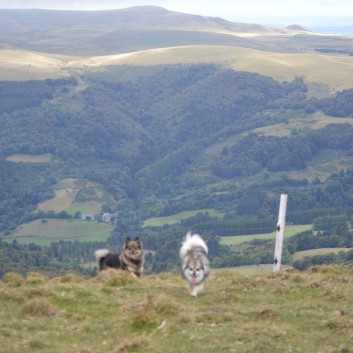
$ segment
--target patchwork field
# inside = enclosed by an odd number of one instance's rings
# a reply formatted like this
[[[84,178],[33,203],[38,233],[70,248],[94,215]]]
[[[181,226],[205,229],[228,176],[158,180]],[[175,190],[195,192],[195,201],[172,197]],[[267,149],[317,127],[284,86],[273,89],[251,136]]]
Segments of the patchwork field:
[[[53,210],[51,211],[59,212],[65,210],[72,204],[74,200],[78,190],[70,188],[65,188],[67,189],[63,189],[55,190],[55,197],[42,203],[38,206],[38,210],[48,211]]]
[[[83,213],[89,213],[96,214],[100,212],[102,204],[102,201],[98,201],[103,197],[102,193],[97,185],[83,180],[73,179],[68,178],[59,181],[57,185],[54,188],[55,197],[44,202],[38,205],[38,210],[47,211],[51,210],[56,212],[65,211],[73,216],[77,210]],[[95,195],[91,197],[92,200],[88,199],[84,201],[80,202],[76,201],[77,193],[82,189],[86,188],[88,187],[94,189]],[[97,200],[93,200],[94,197],[97,196]]]
[[[11,236],[6,237],[7,241],[11,241],[15,239],[20,243],[35,243],[41,245],[47,245],[53,242],[62,240],[69,241],[105,241],[110,235],[112,230],[112,226],[106,223],[92,221],[70,220],[48,219],[43,220],[36,220],[32,222],[21,225]]]

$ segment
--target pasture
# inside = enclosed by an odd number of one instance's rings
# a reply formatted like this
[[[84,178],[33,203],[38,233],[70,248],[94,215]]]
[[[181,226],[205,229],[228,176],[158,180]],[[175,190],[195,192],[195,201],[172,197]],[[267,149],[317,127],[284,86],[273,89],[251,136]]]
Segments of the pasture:
[[[317,53],[309,54],[295,54],[272,52],[264,50],[258,50],[246,48],[226,46],[204,45],[196,45],[194,46],[184,46],[146,50],[122,54],[94,57],[81,59],[70,62],[68,65],[76,69],[93,70],[91,69],[112,65],[131,65],[142,66],[179,64],[208,63],[216,63],[237,70],[251,72],[269,76],[281,82],[293,80],[296,77],[304,77],[307,83],[314,83],[328,88],[328,91],[336,91],[351,88],[353,75],[353,58],[348,56],[330,56]]]
[[[78,190],[76,189],[71,188],[68,188],[64,189],[58,189],[54,191],[55,193],[55,197],[49,200],[43,202],[38,206],[38,210],[46,211],[46,212],[51,210],[57,212],[59,212],[65,210],[71,205],[74,200]]]
[[[314,249],[296,252],[293,256],[293,260],[295,261],[301,259],[305,257],[310,257],[320,255],[325,255],[331,253],[337,254],[342,251],[346,251],[353,250],[350,248],[321,248],[319,249]]]
[[[15,232],[5,239],[9,241],[16,240],[20,243],[35,243],[41,245],[48,245],[52,242],[56,242],[61,240],[68,241],[106,241],[110,235],[112,230],[112,226],[106,223],[92,221],[70,220],[48,219],[43,220],[36,220],[22,225],[17,228]]]
[[[245,235],[233,236],[222,236],[221,239],[221,244],[230,246],[234,246],[238,245],[242,243],[251,241],[255,239],[271,239],[275,240],[276,236],[276,232],[274,230],[274,232],[262,234]],[[313,228],[311,224],[308,225],[288,225],[285,227],[284,238],[289,237],[290,237],[296,234]]]
[[[70,215],[74,216],[76,212],[96,214],[100,213],[102,204],[103,194],[98,185],[94,183],[72,178],[67,178],[58,181],[54,188],[55,197],[39,204],[37,210],[48,211],[52,210],[56,212],[65,211]],[[95,195],[84,201],[77,201],[76,198],[80,190],[85,188],[90,187],[94,189]]]
[[[24,163],[49,163],[52,159],[53,155],[49,153],[45,153],[45,154],[36,155],[22,154],[14,154],[5,158],[9,161],[17,163],[21,162]]]
[[[67,76],[68,70],[79,73],[83,71],[89,72],[109,66],[129,65],[140,66],[206,63],[214,63],[237,70],[257,73],[271,77],[281,82],[288,81],[300,76],[304,78],[307,83],[327,88],[327,92],[332,92],[350,88],[353,77],[353,57],[349,56],[330,55],[324,55],[317,53],[284,53],[229,46],[203,45],[183,46],[145,50],[113,55],[104,55],[81,58],[77,58],[61,56],[54,58],[50,54],[40,53],[31,53],[19,50],[0,50],[0,63],[2,68],[0,72],[0,78],[10,80],[30,79],[34,77],[49,78]],[[311,40],[315,41],[314,35]]]
[[[143,227],[149,227],[147,226],[156,227],[160,227],[164,225],[167,225],[179,223],[183,220],[196,215],[200,213],[205,214],[207,214],[211,216],[219,217],[223,217],[223,213],[213,209],[205,209],[203,210],[197,210],[180,212],[180,213],[168,216],[158,217],[151,218],[144,221],[143,223]]]

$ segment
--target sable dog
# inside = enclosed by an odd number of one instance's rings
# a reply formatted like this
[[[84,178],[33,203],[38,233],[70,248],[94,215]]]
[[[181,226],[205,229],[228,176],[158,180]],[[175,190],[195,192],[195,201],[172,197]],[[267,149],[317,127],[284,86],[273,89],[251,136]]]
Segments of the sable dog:
[[[210,268],[208,256],[208,248],[202,237],[196,234],[192,235],[190,231],[186,236],[184,241],[180,250],[180,256],[182,263],[182,272],[183,276],[187,282],[190,295],[197,297],[198,293],[204,288],[204,283],[209,276]]]
[[[143,271],[144,267],[144,259],[143,246],[141,241],[138,236],[132,241],[128,236],[125,241],[123,252],[119,254],[113,254],[110,250],[106,249],[95,250],[95,256],[98,262],[100,271],[109,268],[119,269],[127,271],[134,276],[140,277]]]

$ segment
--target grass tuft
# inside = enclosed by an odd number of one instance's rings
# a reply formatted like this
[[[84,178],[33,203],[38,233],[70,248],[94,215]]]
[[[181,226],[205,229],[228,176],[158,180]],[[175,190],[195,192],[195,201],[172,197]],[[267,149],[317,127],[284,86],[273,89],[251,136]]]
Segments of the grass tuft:
[[[335,274],[342,273],[342,268],[338,266],[334,266],[322,265],[320,266],[312,266],[306,271],[309,273],[314,273],[331,274]]]
[[[102,283],[106,286],[111,287],[118,287],[125,286],[132,283],[136,282],[137,279],[133,277],[128,272],[119,270],[111,269],[106,269],[108,270],[101,271],[98,275],[94,280],[95,281],[101,283]]]
[[[40,273],[32,272],[31,272],[27,275],[26,282],[29,284],[35,285],[47,283],[48,279],[48,277]]]
[[[262,319],[269,320],[273,319],[277,316],[276,312],[275,312],[271,309],[264,309],[260,311],[255,313],[255,317],[258,319]]]
[[[133,278],[121,271],[104,271],[92,279],[77,278],[70,275],[49,280],[31,273],[31,280],[23,279],[20,286],[11,285],[17,276],[9,273],[0,283],[0,323],[1,351],[15,353],[33,352],[46,353],[150,352],[177,353],[194,352],[281,353],[285,352],[326,353],[345,352],[353,346],[353,302],[350,297],[353,291],[352,270],[333,267],[322,267],[307,272],[285,271],[276,274],[268,273],[245,275],[237,270],[216,270],[197,299],[190,296],[180,274],[163,274]]]
[[[75,274],[71,273],[68,273],[60,277],[54,278],[55,282],[60,283],[79,283],[83,282],[83,278]]]
[[[22,310],[23,314],[33,316],[58,316],[61,314],[59,309],[58,309],[44,298],[39,298],[41,299],[36,298],[29,301],[24,305]]]
[[[132,326],[135,328],[151,328],[156,326],[158,321],[157,320],[157,312],[155,306],[153,302],[150,298],[148,298],[143,301],[137,304],[135,309],[133,310],[135,311],[132,316]]]
[[[148,350],[148,341],[146,338],[140,337],[133,337],[131,338],[123,338],[119,340],[116,344],[114,348],[114,352],[135,352],[142,351],[147,352]]]
[[[1,278],[1,281],[9,286],[14,287],[18,287],[22,285],[24,283],[25,279],[23,276],[17,273],[11,272],[7,273]]]

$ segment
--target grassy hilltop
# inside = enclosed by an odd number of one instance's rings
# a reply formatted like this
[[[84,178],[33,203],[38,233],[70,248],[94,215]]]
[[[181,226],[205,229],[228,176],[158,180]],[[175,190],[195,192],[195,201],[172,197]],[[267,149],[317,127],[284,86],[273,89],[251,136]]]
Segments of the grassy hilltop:
[[[0,327],[1,343],[0,352],[44,352],[86,353],[101,352],[246,352],[306,352],[336,353],[352,352],[353,342],[353,329],[352,270],[334,267],[312,267],[306,274],[289,270],[274,274],[263,273],[250,276],[233,270],[215,271],[204,292],[196,299],[189,296],[180,275],[167,273],[135,279],[116,271],[102,273],[94,279],[87,280],[70,274],[60,277],[49,279],[37,273],[31,273],[25,278],[10,272],[0,280]]]

